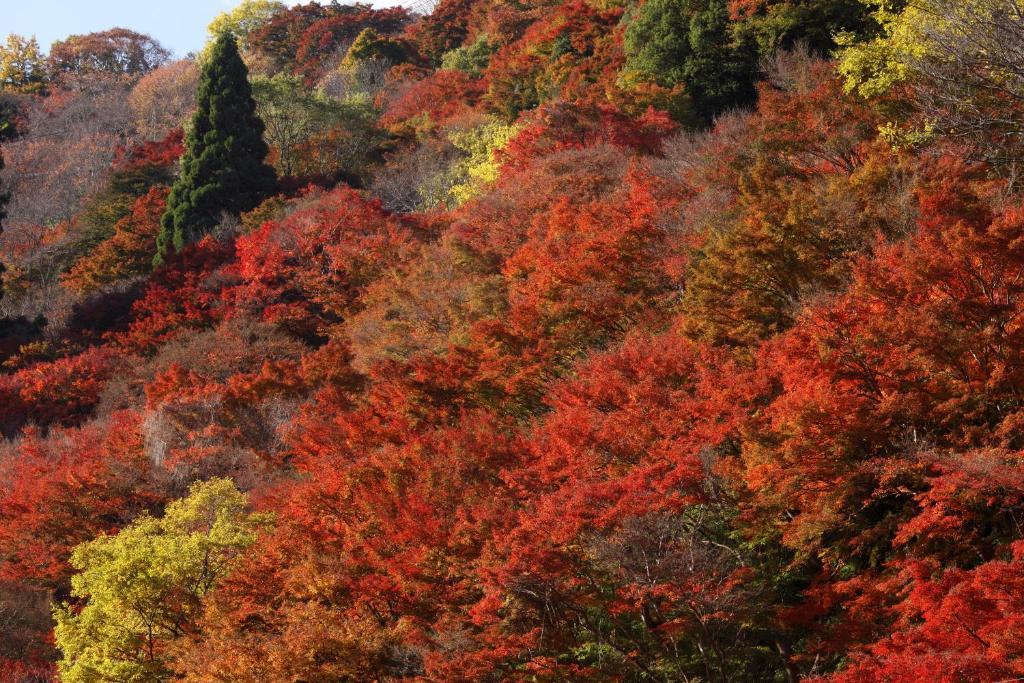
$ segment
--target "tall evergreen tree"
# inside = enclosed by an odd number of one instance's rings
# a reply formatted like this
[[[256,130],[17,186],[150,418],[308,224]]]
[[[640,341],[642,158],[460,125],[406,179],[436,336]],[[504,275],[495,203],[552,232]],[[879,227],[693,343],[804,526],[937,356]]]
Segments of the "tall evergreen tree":
[[[168,198],[168,208],[162,219],[155,262],[159,266],[167,256],[212,230],[224,214],[237,214],[251,209],[272,192],[276,183],[274,170],[264,162],[269,150],[263,139],[264,126],[257,115],[245,65],[240,56],[233,35],[224,32],[216,41],[203,69],[197,93],[197,108],[186,142],[186,150],[181,163],[181,172]]]

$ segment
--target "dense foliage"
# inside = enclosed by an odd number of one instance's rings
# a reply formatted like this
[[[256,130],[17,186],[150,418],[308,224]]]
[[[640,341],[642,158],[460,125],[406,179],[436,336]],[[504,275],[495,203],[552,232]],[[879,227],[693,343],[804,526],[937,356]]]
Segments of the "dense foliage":
[[[85,74],[130,75],[142,75],[158,67],[168,59],[169,52],[149,36],[121,28],[81,36],[76,35],[55,43],[51,48],[48,61],[51,74],[59,79],[64,73],[71,73],[79,76]]]
[[[202,599],[230,569],[233,558],[255,541],[261,519],[245,512],[246,499],[229,480],[217,479],[193,485],[187,497],[169,504],[162,518],[140,517],[113,536],[102,536],[76,548],[69,561],[79,572],[72,580],[72,596],[88,601],[83,610],[75,612],[63,606],[56,611],[55,640],[65,656],[59,667],[62,681],[125,680],[162,680],[168,676],[165,651],[176,639],[183,636],[202,605]]]
[[[1015,681],[1024,675],[1024,197],[1017,172],[1024,118],[1024,7],[1016,0],[885,2],[850,0],[441,0],[429,15],[357,4],[247,0],[214,20],[202,53],[176,62],[151,38],[121,28],[60,41],[45,55],[34,40],[12,35],[0,49],[0,189],[9,194],[0,247],[0,681],[56,681],[811,681],[818,683]]]
[[[269,150],[262,137],[264,125],[257,116],[247,70],[238,52],[235,37],[223,33],[216,40],[202,72],[198,85],[196,111],[190,125],[181,162],[181,171],[167,199],[167,207],[157,239],[156,264],[162,263],[170,253],[176,252],[211,231],[225,215],[235,215],[253,208],[274,190],[276,182],[274,171],[264,162]]]

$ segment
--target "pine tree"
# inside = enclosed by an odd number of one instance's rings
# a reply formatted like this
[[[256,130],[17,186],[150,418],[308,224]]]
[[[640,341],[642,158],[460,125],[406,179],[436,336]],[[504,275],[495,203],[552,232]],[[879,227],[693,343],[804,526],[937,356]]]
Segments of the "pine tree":
[[[181,163],[181,172],[168,199],[168,208],[162,219],[154,263],[159,266],[167,256],[212,230],[224,214],[238,214],[253,208],[273,191],[276,181],[273,169],[264,162],[269,150],[263,139],[264,126],[257,115],[245,65],[240,56],[233,36],[225,33],[217,39],[203,69],[197,93],[197,109],[186,142],[186,150]]]

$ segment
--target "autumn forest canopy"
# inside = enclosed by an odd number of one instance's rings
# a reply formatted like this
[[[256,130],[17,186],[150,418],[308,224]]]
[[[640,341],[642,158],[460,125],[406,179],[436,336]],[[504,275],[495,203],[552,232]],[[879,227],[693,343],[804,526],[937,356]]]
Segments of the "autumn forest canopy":
[[[8,35],[0,51],[0,682],[558,682],[993,683],[1024,678],[1024,1],[1020,0],[440,0],[433,8],[247,0],[213,20],[202,51],[178,60],[154,38],[120,27],[40,45],[32,36]]]

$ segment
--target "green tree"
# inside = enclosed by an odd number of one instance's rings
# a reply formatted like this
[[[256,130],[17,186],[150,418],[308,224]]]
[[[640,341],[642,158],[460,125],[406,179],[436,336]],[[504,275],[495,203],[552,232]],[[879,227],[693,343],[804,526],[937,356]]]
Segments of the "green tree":
[[[454,49],[444,54],[441,60],[441,69],[462,71],[474,77],[479,77],[486,68],[489,63],[491,56],[498,47],[490,42],[486,34],[478,37],[472,44]]]
[[[269,150],[263,139],[264,125],[257,115],[247,70],[239,54],[234,37],[223,33],[216,41],[209,60],[204,65],[197,93],[197,108],[188,135],[179,178],[172,188],[157,245],[156,264],[161,264],[170,252],[176,251],[210,231],[225,213],[236,215],[253,208],[274,191],[276,180],[273,168],[264,162]]]
[[[269,523],[267,516],[247,512],[247,499],[228,479],[216,479],[193,484],[188,497],[169,504],[162,519],[144,516],[112,536],[105,535],[76,547],[71,559],[72,566],[79,571],[72,579],[72,595],[86,602],[80,611],[67,604],[55,608],[55,640],[63,656],[58,665],[62,681],[69,683],[105,681],[164,681],[172,675],[167,648],[185,633],[200,612],[204,595],[223,577],[240,553],[255,542],[258,531]]]
[[[867,5],[859,0],[744,0],[744,8],[737,2],[733,2],[733,16],[737,18],[743,32],[754,34],[761,57],[769,57],[780,49],[791,50],[798,45],[806,47],[813,55],[828,56],[836,50],[836,35],[847,33],[858,36],[866,36],[878,29]]]
[[[301,145],[317,134],[323,132],[342,121],[347,108],[341,103],[317,91],[312,91],[305,86],[301,78],[284,73],[279,73],[272,76],[256,76],[252,83],[253,94],[257,104],[257,112],[266,127],[265,139],[276,152],[276,164],[281,174],[285,176],[295,174],[303,152]]]
[[[726,0],[649,0],[637,9],[629,21],[625,35],[625,45],[627,56],[625,80],[652,81],[667,89],[682,85],[692,105],[692,115],[701,123],[707,124],[719,113],[730,108],[751,103],[755,97],[754,80],[757,74],[757,50],[753,40],[740,38],[730,19]]]

